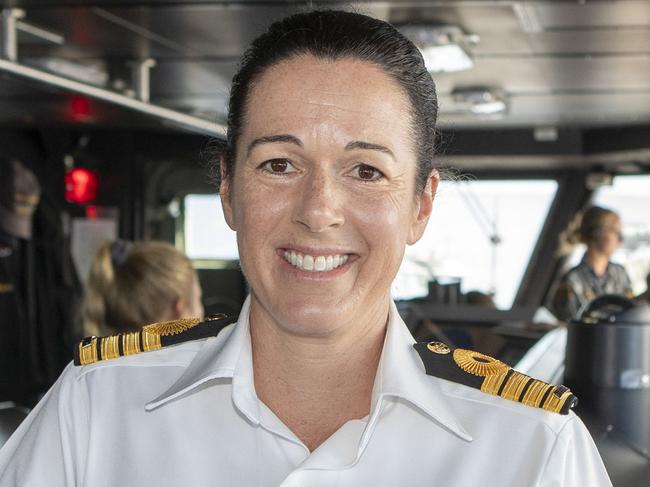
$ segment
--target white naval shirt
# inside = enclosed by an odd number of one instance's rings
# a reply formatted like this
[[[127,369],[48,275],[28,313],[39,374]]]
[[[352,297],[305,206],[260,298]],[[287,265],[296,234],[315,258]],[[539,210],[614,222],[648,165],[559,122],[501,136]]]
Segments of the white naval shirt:
[[[348,421],[313,453],[255,396],[247,301],[236,325],[231,325],[214,338],[190,342],[155,351],[80,367],[70,366],[0,452],[0,487],[129,487],[134,486],[249,487],[357,487],[510,486],[515,487],[612,486],[591,438],[577,416],[551,413],[493,396],[475,389],[426,375],[410,334],[393,305],[380,364],[375,381],[370,415],[365,419]]]

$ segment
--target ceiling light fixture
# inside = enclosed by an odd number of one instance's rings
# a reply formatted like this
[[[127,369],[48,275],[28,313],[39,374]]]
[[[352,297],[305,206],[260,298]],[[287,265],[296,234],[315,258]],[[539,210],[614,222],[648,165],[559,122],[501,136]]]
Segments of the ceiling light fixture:
[[[467,50],[467,46],[476,44],[479,40],[478,35],[467,35],[458,26],[440,26],[407,24],[399,27],[400,31],[420,49],[428,71],[432,73],[454,72],[471,69],[474,64]]]
[[[502,90],[484,87],[473,87],[469,88],[457,88],[452,91],[451,95],[456,105],[456,108],[461,111],[467,111],[476,115],[487,115],[491,116],[504,114],[508,108],[506,96]]]
[[[61,58],[36,58],[29,61],[31,65],[48,71],[66,78],[96,86],[105,87],[108,83],[109,77],[105,63],[101,61],[82,63],[72,60]]]

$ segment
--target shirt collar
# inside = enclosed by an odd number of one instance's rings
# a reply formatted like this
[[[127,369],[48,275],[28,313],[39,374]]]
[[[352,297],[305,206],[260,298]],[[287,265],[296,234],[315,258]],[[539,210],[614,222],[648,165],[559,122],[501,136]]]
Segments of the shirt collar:
[[[399,314],[395,304],[391,302],[388,325],[384,345],[373,392],[373,405],[384,396],[398,397],[409,402],[438,424],[466,441],[472,441],[472,437],[463,427],[449,405],[438,381],[425,373],[424,365],[413,347],[415,341]]]
[[[250,295],[245,301],[236,324],[225,330],[216,337],[206,341],[180,377],[162,394],[145,405],[145,410],[150,411],[186,394],[208,381],[223,379],[232,380],[233,399],[240,410],[255,424],[260,423],[260,405],[254,389],[249,319],[250,309]],[[424,372],[424,366],[412,346],[415,341],[400,316],[395,305],[391,302],[386,336],[373,391],[372,403],[375,410],[384,397],[397,397],[412,403],[423,413],[447,430],[468,441],[473,440],[461,425],[448,404],[438,382]]]
[[[605,271],[603,275],[598,275],[593,268],[589,263],[586,258],[586,254],[582,259],[580,263],[580,264],[584,266],[589,273],[594,277],[598,279],[604,279],[608,277],[611,271],[611,262],[608,262]]]
[[[255,395],[253,383],[252,356],[249,326],[250,300],[250,295],[243,304],[237,323],[223,330],[217,337],[206,340],[180,377],[163,393],[145,405],[145,410],[150,411],[186,394],[203,384],[211,380],[225,379],[239,390],[242,403],[238,405],[255,423],[259,422],[259,404]]]

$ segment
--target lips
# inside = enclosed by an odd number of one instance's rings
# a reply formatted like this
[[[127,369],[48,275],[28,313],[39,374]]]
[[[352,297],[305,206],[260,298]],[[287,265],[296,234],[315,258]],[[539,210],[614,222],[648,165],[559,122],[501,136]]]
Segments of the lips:
[[[349,254],[342,254],[322,255],[314,256],[309,254],[305,254],[292,250],[285,250],[283,256],[286,261],[293,266],[299,269],[310,272],[327,272],[337,268],[345,264],[349,258]]]

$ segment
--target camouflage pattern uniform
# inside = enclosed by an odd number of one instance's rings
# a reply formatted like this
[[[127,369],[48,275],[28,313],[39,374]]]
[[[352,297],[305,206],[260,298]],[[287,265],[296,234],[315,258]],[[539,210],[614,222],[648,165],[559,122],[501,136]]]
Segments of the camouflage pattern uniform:
[[[552,310],[558,319],[567,321],[575,317],[582,307],[589,302],[599,296],[606,294],[622,295],[630,298],[633,297],[630,280],[625,270],[620,264],[609,263],[605,272],[602,276],[598,276],[584,258],[580,264],[568,271],[560,282],[552,300]]]

